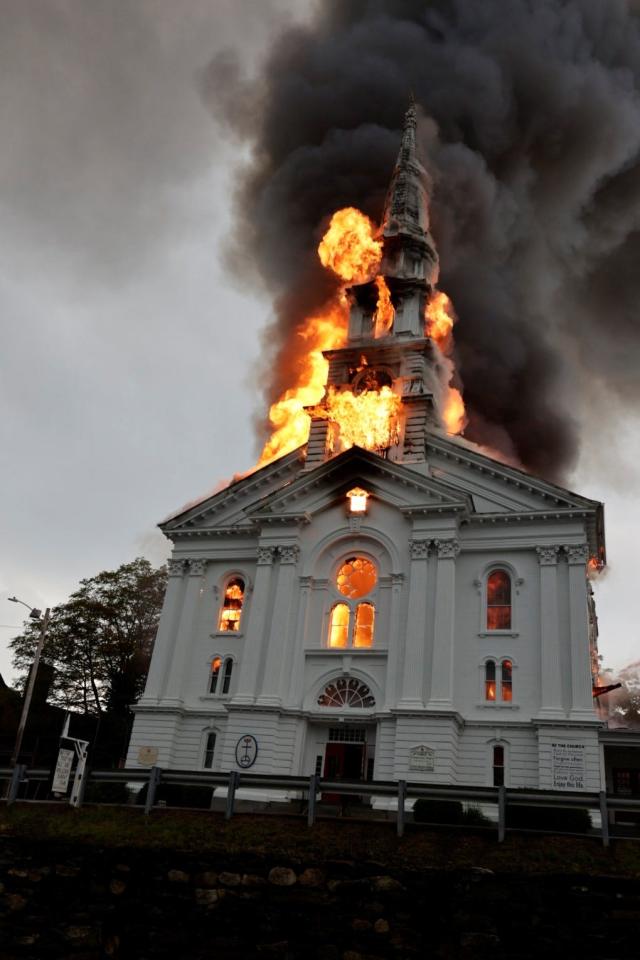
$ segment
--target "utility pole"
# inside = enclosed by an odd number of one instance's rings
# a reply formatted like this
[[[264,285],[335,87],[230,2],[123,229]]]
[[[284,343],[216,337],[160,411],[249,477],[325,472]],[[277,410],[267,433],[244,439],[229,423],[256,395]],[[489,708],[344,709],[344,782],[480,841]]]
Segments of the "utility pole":
[[[43,619],[40,634],[24,697],[23,706],[10,765],[14,766],[18,761],[22,745],[23,737],[28,717],[37,672],[41,655],[45,640],[50,617],[50,608],[46,608]],[[40,613],[32,607],[32,616],[34,612],[38,615]],[[8,598],[14,602],[22,602],[12,598]]]

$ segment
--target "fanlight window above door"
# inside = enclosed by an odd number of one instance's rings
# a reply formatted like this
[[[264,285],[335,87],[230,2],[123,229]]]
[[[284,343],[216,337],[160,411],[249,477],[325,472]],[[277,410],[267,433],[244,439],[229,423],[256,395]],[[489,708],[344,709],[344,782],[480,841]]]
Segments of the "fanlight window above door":
[[[317,702],[319,706],[339,708],[345,707],[354,708],[370,708],[375,706],[375,699],[367,685],[355,678],[346,678],[342,677],[327,685]]]

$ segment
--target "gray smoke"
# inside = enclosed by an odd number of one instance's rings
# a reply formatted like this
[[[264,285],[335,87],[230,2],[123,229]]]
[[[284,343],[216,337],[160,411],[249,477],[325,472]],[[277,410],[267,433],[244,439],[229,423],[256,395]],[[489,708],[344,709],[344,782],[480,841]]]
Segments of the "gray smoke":
[[[456,331],[457,365],[470,419],[466,437],[515,455],[530,471],[560,480],[576,461],[578,432],[576,415],[587,390],[611,402],[639,397],[640,326],[635,313],[640,297],[640,30],[630,2],[616,0],[322,0],[311,23],[281,32],[258,76],[245,77],[230,52],[212,61],[201,81],[216,117],[252,146],[252,157],[238,182],[236,250],[252,259],[274,299],[276,320],[267,335],[271,364],[266,399],[273,400],[286,385],[297,360],[291,330],[329,293],[332,283],[317,261],[315,247],[329,216],[338,207],[353,203],[378,220],[399,143],[399,130],[411,89],[428,120],[421,125],[422,145],[434,184],[430,216],[441,263],[441,287],[452,297],[459,319]]]

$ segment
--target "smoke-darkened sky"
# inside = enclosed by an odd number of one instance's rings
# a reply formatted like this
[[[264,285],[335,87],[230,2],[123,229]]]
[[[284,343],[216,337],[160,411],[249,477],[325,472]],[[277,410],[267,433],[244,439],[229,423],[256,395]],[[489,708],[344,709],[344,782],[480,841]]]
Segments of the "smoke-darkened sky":
[[[625,3],[614,0],[418,4],[343,0],[312,6],[303,0],[107,0],[96,5],[77,0],[0,0],[0,184],[0,268],[3,522],[0,598],[14,593],[39,607],[59,602],[85,577],[145,552],[156,561],[167,552],[153,525],[178,506],[252,464],[257,446],[254,423],[287,363],[278,363],[275,379],[257,369],[265,329],[286,330],[324,289],[311,252],[331,207],[354,202],[376,216],[397,149],[398,131],[410,86],[426,114],[420,130],[434,180],[433,223],[442,262],[442,283],[459,309],[459,364],[478,436],[502,429],[539,473],[564,471],[572,487],[606,503],[610,572],[598,588],[602,651],[611,665],[638,658],[631,598],[638,552],[629,533],[640,523],[636,290],[639,123],[637,29]],[[5,646],[13,630],[0,629],[0,671],[7,673]],[[2,601],[2,624],[19,624],[15,606]]]

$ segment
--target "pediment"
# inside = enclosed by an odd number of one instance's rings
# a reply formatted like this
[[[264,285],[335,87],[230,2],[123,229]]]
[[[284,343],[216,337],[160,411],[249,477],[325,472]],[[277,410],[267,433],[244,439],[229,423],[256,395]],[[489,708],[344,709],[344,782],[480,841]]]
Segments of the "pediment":
[[[365,487],[378,501],[383,501],[408,515],[432,512],[469,512],[471,505],[469,497],[463,492],[449,489],[434,479],[423,475],[414,470],[354,446],[349,450],[300,475],[291,483],[272,493],[248,510],[249,517],[267,522],[273,517],[283,518],[303,513],[310,518],[337,500],[345,501],[347,491],[354,486]]]

